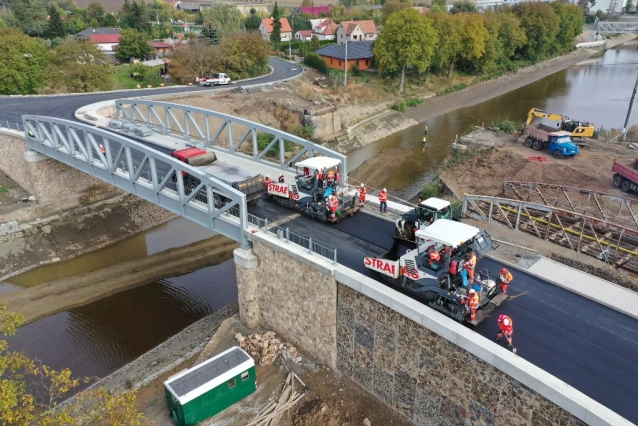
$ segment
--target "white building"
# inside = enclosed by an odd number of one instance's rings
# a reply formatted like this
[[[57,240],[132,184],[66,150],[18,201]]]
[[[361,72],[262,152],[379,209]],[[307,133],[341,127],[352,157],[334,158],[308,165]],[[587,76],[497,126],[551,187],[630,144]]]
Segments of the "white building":
[[[259,29],[262,36],[265,40],[270,41],[270,35],[273,30],[273,23],[274,23],[272,18],[266,18],[262,20]],[[288,18],[280,18],[281,28],[280,32],[281,36],[281,41],[288,41],[292,39],[292,29],[287,19]]]

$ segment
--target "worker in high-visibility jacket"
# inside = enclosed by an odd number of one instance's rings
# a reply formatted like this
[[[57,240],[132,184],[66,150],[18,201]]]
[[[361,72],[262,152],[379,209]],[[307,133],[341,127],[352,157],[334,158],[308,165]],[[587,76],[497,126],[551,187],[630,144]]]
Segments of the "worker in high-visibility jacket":
[[[328,207],[331,213],[331,217],[336,217],[336,213],[338,206],[338,200],[336,196],[330,195],[328,199]]]
[[[474,283],[474,278],[477,259],[473,251],[470,251],[468,257],[467,261],[465,262],[465,266],[464,266],[468,273],[470,285]]]
[[[379,197],[380,207],[380,212],[382,213],[386,213],[387,209],[387,203],[388,195],[387,190],[388,189],[384,188],[383,189],[379,194],[378,199]]]
[[[359,190],[359,205],[360,207],[364,206],[366,199],[367,192],[365,187],[364,183],[361,183]]]
[[[439,253],[434,247],[430,247],[428,250],[430,261],[430,263],[436,262],[440,261],[441,258]]]
[[[513,352],[516,352],[516,348],[513,347],[513,342],[512,338],[513,330],[513,321],[509,316],[505,315],[500,315],[498,318],[498,323],[500,330],[497,336],[497,340],[500,340],[504,335],[506,338],[508,343],[508,347],[512,347]]]
[[[264,184],[266,189],[268,189],[269,186],[272,182],[272,180],[269,175],[266,175],[265,179],[264,180]]]
[[[99,148],[103,156],[104,155],[105,157],[106,153],[104,146],[101,143],[99,146]]]
[[[479,309],[480,305],[480,297],[478,293],[473,289],[470,289],[468,293],[468,305],[470,309],[471,315],[470,320],[475,320],[476,316],[476,311]]]
[[[506,294],[508,285],[513,279],[512,275],[506,268],[502,268],[500,272],[499,280],[500,282],[499,283],[500,289],[503,294]]]

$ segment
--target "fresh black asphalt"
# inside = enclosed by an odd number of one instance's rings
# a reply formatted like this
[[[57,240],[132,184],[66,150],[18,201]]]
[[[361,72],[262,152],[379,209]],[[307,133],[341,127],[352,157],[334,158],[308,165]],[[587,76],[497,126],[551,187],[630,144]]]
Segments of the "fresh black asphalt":
[[[496,317],[502,313],[510,314],[515,324],[514,342],[520,356],[562,380],[638,425],[638,321],[601,305],[520,271],[513,271],[514,280],[509,289],[510,295],[529,293],[505,302],[491,317],[473,330],[492,341],[497,333]],[[338,249],[338,262],[367,275],[373,274],[363,266],[363,257],[379,255],[390,248],[394,231],[393,223],[360,213],[337,224],[324,224],[303,216],[291,220],[281,225],[326,247]],[[178,88],[78,95],[65,95],[53,97],[0,97],[0,121],[21,122],[20,115],[27,114],[50,116],[73,120],[76,109],[91,103],[126,97],[146,96],[151,94],[211,90],[216,88]],[[274,70],[272,75],[237,85],[269,83],[292,77],[301,72],[298,65],[272,58],[270,63]],[[288,217],[291,212],[277,205],[260,200],[256,206],[249,207],[249,211],[274,222]],[[491,259],[480,259],[478,269],[486,268],[496,275],[503,265]]]

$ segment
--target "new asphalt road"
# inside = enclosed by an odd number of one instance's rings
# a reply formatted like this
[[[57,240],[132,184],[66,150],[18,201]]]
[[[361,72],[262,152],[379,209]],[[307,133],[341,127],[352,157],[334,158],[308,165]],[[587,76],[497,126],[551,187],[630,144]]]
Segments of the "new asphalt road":
[[[584,298],[522,272],[514,272],[514,280],[508,292],[512,294],[529,293],[505,303],[487,320],[474,330],[492,341],[497,333],[496,317],[503,312],[513,317],[515,327],[514,342],[520,356],[552,374],[633,422],[638,424],[638,321]],[[379,255],[391,247],[394,224],[363,214],[358,214],[351,218],[346,218],[338,224],[323,224],[303,216],[291,220],[282,225],[327,247],[338,248],[338,262],[372,277],[372,273],[363,266],[363,257]],[[0,121],[21,122],[21,114],[32,114],[74,119],[74,111],[85,105],[99,101],[161,93],[170,93],[216,89],[192,87],[91,94],[48,97],[0,97]],[[295,76],[301,72],[300,66],[276,59],[270,59],[274,74],[238,85],[269,83]],[[273,222],[288,217],[292,212],[277,205],[260,201],[258,205],[250,207],[250,211]],[[479,262],[478,269],[487,268],[496,275],[502,266],[499,262],[483,258]]]
[[[216,90],[227,86],[216,86],[214,87],[178,87],[122,91],[71,95],[49,96],[22,96],[0,97],[0,122],[22,123],[21,115],[25,114],[40,115],[74,120],[74,112],[83,106],[102,101],[152,95]],[[279,59],[271,58],[270,65],[274,71],[269,75],[243,82],[234,83],[231,87],[238,86],[245,86],[275,82],[289,79],[301,74],[302,69],[299,65]]]

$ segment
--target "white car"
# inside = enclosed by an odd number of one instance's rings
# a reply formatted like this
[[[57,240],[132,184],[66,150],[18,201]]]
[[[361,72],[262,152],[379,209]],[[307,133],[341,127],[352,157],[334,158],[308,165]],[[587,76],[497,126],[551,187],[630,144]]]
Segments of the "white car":
[[[230,77],[224,73],[213,73],[210,78],[204,78],[200,79],[199,84],[202,86],[207,86],[228,85],[233,83]]]

